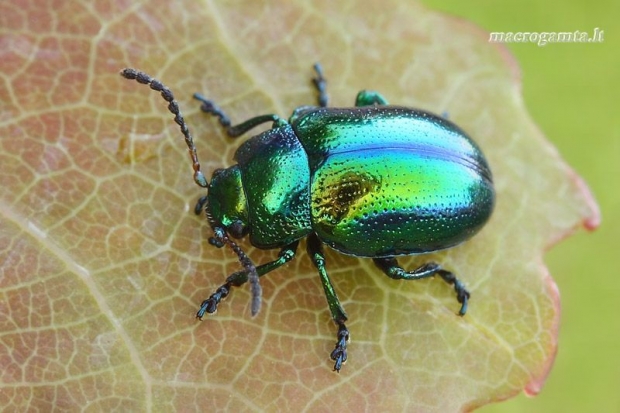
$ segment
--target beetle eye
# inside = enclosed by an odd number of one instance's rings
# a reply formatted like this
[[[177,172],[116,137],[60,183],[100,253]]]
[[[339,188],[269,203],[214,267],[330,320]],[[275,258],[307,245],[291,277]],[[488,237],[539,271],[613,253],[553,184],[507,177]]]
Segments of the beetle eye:
[[[227,227],[227,230],[231,236],[238,239],[243,237],[244,235],[244,227],[241,221],[235,221]]]

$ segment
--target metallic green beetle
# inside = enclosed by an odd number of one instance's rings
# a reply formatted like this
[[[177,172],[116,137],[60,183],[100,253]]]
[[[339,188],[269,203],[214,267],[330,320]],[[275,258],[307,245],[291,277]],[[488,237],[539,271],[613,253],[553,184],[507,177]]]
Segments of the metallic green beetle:
[[[415,280],[437,275],[454,286],[462,317],[466,312],[470,293],[454,275],[435,263],[428,263],[408,272],[399,266],[395,256],[428,253],[452,247],[468,239],[481,229],[492,213],[495,195],[490,168],[479,147],[457,126],[445,119],[420,110],[390,105],[378,92],[360,91],[353,108],[327,108],[326,80],[318,64],[313,82],[318,92],[318,106],[297,107],[288,121],[272,114],[255,117],[235,126],[214,103],[197,94],[204,112],[216,116],[230,137],[238,137],[261,123],[272,122],[272,128],[247,140],[235,153],[236,166],[215,171],[209,184],[201,171],[193,140],[171,91],[158,81],[141,72],[126,68],[121,74],[161,92],[183,133],[193,162],[195,183],[208,189],[208,194],[195,205],[197,215],[204,211],[215,234],[209,241],[218,248],[226,244],[235,251],[245,269],[229,276],[224,284],[202,303],[197,315],[200,319],[207,313],[214,313],[220,301],[228,295],[233,286],[240,286],[249,280],[252,287],[252,315],[259,313],[261,293],[258,278],[294,258],[300,239],[306,238],[308,253],[319,273],[333,320],[338,326],[337,343],[331,354],[335,371],[339,371],[346,360],[349,332],[345,324],[347,318],[326,271],[322,243],[345,254],[371,258],[384,273],[393,279]],[[262,249],[281,248],[278,259],[256,267],[228,235],[238,239],[248,235],[253,246]]]

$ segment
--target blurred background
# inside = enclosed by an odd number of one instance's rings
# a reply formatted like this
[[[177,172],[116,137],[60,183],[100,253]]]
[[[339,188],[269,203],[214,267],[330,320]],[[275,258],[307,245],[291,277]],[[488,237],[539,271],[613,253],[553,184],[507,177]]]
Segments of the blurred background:
[[[620,89],[620,36],[617,30],[620,13],[620,2],[572,0],[554,4],[532,0],[477,0],[469,3],[458,0],[422,0],[428,7],[470,20],[489,32],[533,32],[586,31],[590,33],[597,27],[604,31],[604,43],[553,43],[542,47],[532,43],[511,43],[506,45],[519,62],[522,74],[522,89],[525,102],[533,119],[566,160],[587,182],[601,208],[602,224],[596,232],[588,233],[583,229],[547,252],[546,261],[561,293],[562,312],[558,354],[546,384],[536,399],[521,395],[506,402],[492,405],[479,410],[484,413],[531,412],[620,412],[620,320],[620,278],[618,273],[620,266],[620,229],[620,118],[617,114]]]

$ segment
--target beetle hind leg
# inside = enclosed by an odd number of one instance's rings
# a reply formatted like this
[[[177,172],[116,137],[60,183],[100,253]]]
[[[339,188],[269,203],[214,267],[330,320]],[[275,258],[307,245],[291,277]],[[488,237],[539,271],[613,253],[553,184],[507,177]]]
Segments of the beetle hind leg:
[[[350,339],[350,334],[348,329],[345,324],[347,317],[341,305],[331,282],[325,268],[325,258],[322,249],[322,245],[315,233],[308,237],[307,246],[308,255],[318,270],[331,314],[332,318],[338,327],[337,340],[335,348],[330,354],[330,358],[335,362],[334,367],[334,371],[339,372],[347,358],[347,344]]]
[[[389,104],[387,100],[379,92],[368,90],[363,90],[358,93],[356,98],[355,107],[371,106],[380,106]]]
[[[412,271],[406,271],[400,266],[395,258],[376,258],[372,260],[385,274],[394,279],[415,280],[422,279],[438,275],[446,282],[454,286],[458,302],[462,304],[458,314],[462,317],[466,313],[470,296],[469,292],[461,281],[452,273],[442,268],[439,264],[433,263],[427,263]]]

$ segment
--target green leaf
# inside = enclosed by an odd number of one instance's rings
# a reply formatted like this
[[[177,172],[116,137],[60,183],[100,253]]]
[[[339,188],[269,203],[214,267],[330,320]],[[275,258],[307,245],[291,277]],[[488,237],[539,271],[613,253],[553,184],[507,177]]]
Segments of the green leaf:
[[[172,2],[159,0],[141,4],[108,1],[24,6],[0,4],[0,74],[0,210],[0,314],[1,406],[5,409],[73,409],[141,411],[223,410],[290,411],[465,411],[523,390],[534,395],[542,385],[555,356],[559,315],[559,294],[541,259],[545,249],[580,226],[596,227],[598,210],[586,187],[532,123],[520,99],[518,67],[503,47],[487,43],[484,33],[462,21],[435,14],[414,3],[397,1],[344,3],[322,2]],[[387,279],[369,261],[327,252],[328,269],[350,320],[349,360],[340,374],[333,373],[328,358],[337,337],[318,278],[304,252],[288,265],[262,279],[264,304],[258,317],[250,318],[248,288],[236,288],[215,315],[200,323],[193,318],[198,307],[240,265],[230,250],[212,248],[206,241],[211,234],[204,218],[193,216],[193,202],[205,192],[194,185],[184,142],[162,99],[147,88],[120,78],[117,71],[127,66],[141,69],[163,81],[174,91],[196,140],[204,171],[230,166],[238,142],[224,136],[214,119],[206,119],[190,96],[198,91],[218,102],[235,122],[266,112],[288,117],[293,108],[316,101],[310,80],[314,61],[322,62],[333,106],[351,106],[359,89],[377,89],[393,103],[445,113],[479,142],[492,166],[498,194],[497,208],[488,226],[471,241],[446,252],[402,260],[407,269],[432,259],[457,273],[473,293],[468,314],[460,319],[453,291],[440,280],[406,282]],[[246,242],[240,244],[258,264],[273,258],[276,252],[256,250]]]

